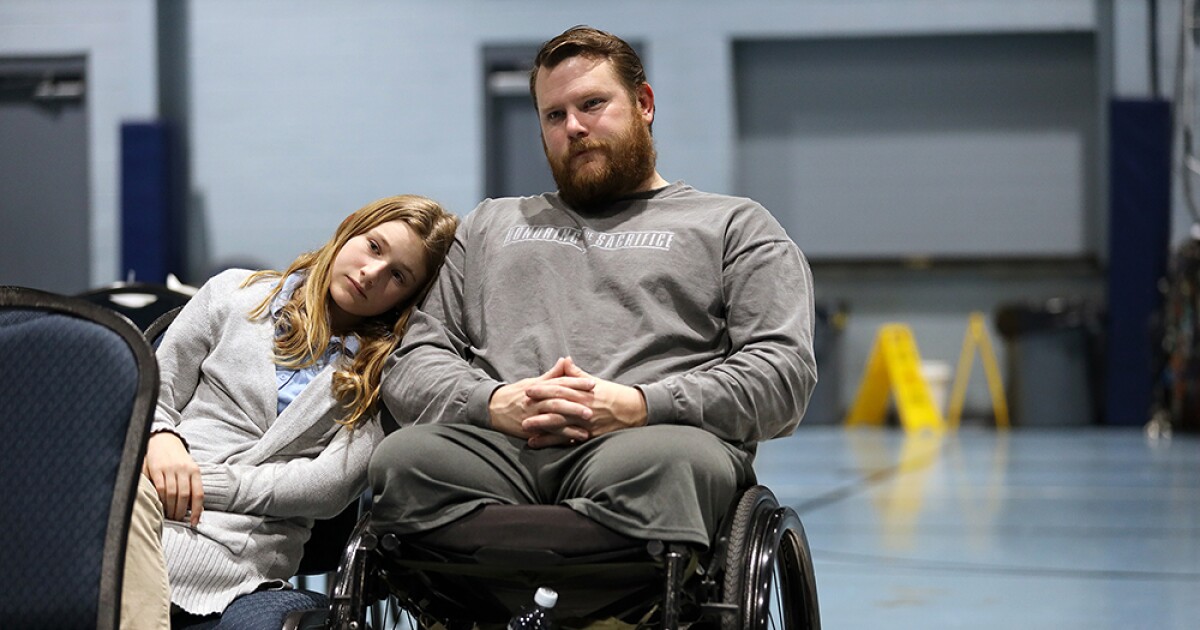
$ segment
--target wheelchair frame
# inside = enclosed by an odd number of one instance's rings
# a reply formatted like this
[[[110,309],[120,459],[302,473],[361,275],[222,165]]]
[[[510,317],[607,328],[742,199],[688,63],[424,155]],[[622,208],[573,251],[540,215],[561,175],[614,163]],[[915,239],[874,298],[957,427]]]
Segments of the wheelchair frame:
[[[639,609],[656,613],[652,622],[644,615],[636,627],[749,629],[782,628],[802,630],[820,630],[819,606],[810,550],[801,520],[793,509],[781,505],[764,485],[743,490],[723,520],[718,535],[708,551],[698,552],[685,546],[651,541],[645,544],[643,558],[635,565],[652,567],[662,588],[661,594],[640,601]],[[427,612],[432,608],[443,612],[461,605],[459,597],[421,588],[420,584],[432,584],[430,577],[464,572],[477,574],[469,579],[488,585],[486,574],[526,572],[528,567],[461,561],[442,563],[413,552],[414,542],[388,534],[381,538],[369,532],[369,512],[361,519],[345,551],[334,583],[329,627],[345,630],[365,630],[367,610],[375,603],[392,597],[424,627],[435,621],[447,628],[469,627],[478,619],[472,610],[457,609],[454,614],[436,618]],[[592,563],[566,565],[588,569],[611,567],[619,570],[632,566],[625,556]],[[396,582],[405,582],[404,592],[395,591]]]

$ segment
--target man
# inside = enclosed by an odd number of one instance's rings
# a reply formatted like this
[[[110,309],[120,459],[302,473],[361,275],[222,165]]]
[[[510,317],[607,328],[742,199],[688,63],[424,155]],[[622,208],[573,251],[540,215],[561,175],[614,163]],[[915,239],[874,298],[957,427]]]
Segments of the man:
[[[793,432],[817,378],[812,349],[811,275],[800,251],[765,209],[749,200],[704,193],[660,177],[650,130],[655,115],[654,96],[637,55],[622,39],[592,28],[575,27],[543,45],[530,79],[545,151],[559,191],[538,196],[484,201],[464,222],[438,279],[390,362],[382,398],[404,428],[383,440],[370,465],[376,529],[401,533],[421,532],[449,523],[488,503],[563,504],[626,536],[706,546],[738,489],[753,482],[752,462],[757,442]]]

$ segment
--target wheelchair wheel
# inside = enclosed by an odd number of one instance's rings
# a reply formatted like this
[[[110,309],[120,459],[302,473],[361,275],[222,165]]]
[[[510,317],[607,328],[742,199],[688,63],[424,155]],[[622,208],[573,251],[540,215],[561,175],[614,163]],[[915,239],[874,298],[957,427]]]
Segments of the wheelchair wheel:
[[[344,550],[334,581],[327,627],[336,630],[363,630],[369,627],[381,627],[379,623],[367,625],[367,613],[375,602],[382,599],[374,572],[373,554],[377,539],[367,529],[370,516],[369,511],[359,519]]]
[[[770,490],[762,486],[756,486],[744,492],[739,500],[729,532],[723,589],[724,602],[737,606],[737,613],[723,616],[722,630],[785,628],[797,630],[819,630],[820,624],[816,587],[810,552],[802,524],[794,509],[780,506]]]

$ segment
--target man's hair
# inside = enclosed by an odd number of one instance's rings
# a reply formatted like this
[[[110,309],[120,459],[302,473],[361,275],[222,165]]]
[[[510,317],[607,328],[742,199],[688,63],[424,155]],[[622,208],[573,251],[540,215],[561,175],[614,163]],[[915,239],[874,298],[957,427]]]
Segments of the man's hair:
[[[552,69],[568,58],[579,56],[606,59],[611,62],[614,72],[625,88],[631,98],[636,98],[637,89],[647,82],[643,65],[639,56],[628,43],[613,34],[590,27],[581,25],[572,27],[556,37],[544,43],[535,58],[530,77],[530,91],[536,110],[537,106],[536,82],[539,68]]]

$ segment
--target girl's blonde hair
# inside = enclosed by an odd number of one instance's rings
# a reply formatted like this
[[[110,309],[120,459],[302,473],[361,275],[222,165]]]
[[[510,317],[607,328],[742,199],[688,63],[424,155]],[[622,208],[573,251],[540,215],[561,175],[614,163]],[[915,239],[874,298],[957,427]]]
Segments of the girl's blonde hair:
[[[332,265],[337,255],[349,240],[382,224],[398,220],[410,227],[424,247],[427,276],[425,283],[405,302],[378,316],[362,319],[351,332],[359,338],[360,346],[349,368],[335,370],[333,378],[333,394],[345,411],[337,422],[352,428],[373,416],[378,408],[383,365],[406,329],[412,309],[426,295],[454,238],[459,219],[431,199],[415,195],[402,195],[376,200],[344,219],[329,241],[318,250],[300,254],[285,271],[268,270],[255,272],[243,283],[243,287],[263,279],[279,278],[274,288],[248,315],[252,319],[269,316],[271,303],[280,292],[287,277],[298,272],[306,272],[306,279],[293,293],[277,315],[275,344],[275,363],[286,368],[297,369],[312,365],[326,352],[332,333],[329,322],[328,309]]]

